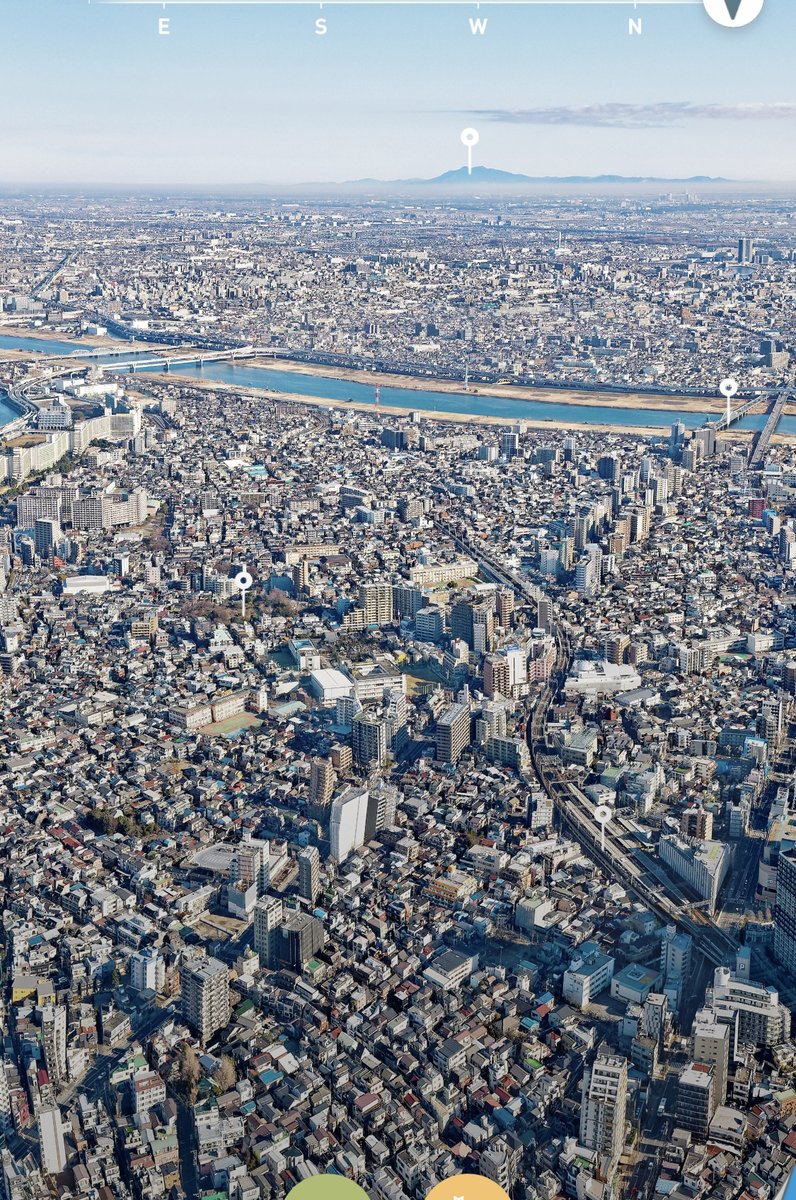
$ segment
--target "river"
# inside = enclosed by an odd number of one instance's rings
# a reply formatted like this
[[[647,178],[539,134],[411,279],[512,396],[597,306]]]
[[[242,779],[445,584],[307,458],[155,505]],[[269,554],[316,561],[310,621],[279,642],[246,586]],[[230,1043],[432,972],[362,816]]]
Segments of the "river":
[[[462,392],[450,393],[430,389],[397,387],[385,382],[380,388],[381,404],[386,407],[454,414],[497,417],[509,421],[527,420],[572,423],[582,426],[604,424],[631,429],[636,426],[668,429],[677,418],[689,429],[704,424],[707,413],[666,411],[635,407],[621,408],[515,399]],[[198,366],[184,366],[172,372],[173,380],[197,378],[221,385],[250,387],[328,400],[338,403],[349,401],[375,405],[375,390],[372,385],[326,376],[273,368],[221,362]],[[15,335],[0,335],[0,348],[66,354],[87,347],[78,343],[60,342]],[[749,430],[762,429],[766,417],[761,414],[745,418],[737,427]],[[778,432],[796,436],[796,417],[781,419]],[[15,414],[4,405],[0,396],[0,424],[7,422]],[[98,365],[106,361],[112,364],[114,355],[91,360]],[[150,367],[141,371],[159,371],[160,367]]]

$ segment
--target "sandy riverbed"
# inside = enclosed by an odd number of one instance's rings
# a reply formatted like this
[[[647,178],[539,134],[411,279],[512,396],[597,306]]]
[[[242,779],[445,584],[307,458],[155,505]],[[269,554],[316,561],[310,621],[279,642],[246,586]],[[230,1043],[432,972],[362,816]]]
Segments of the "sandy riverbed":
[[[46,353],[48,342],[73,342],[76,350],[113,350],[162,352],[167,351],[175,352],[180,348],[163,344],[135,340],[125,341],[106,335],[87,335],[77,336],[67,331],[31,329],[0,324],[0,337],[17,337],[40,341],[42,345],[41,350]],[[6,348],[0,342],[0,358],[12,357],[23,358],[30,357],[31,352]]]
[[[671,395],[662,393],[618,392],[596,392],[573,387],[558,389],[553,388],[479,384],[471,386],[468,394],[562,405],[580,405],[602,408],[646,408],[652,410],[670,412],[723,412],[725,401],[719,396],[696,397]],[[449,394],[465,394],[462,382],[399,374],[386,374],[364,370],[355,370],[300,363],[291,360],[262,358],[246,360],[246,365],[271,368],[311,376],[329,377],[367,385],[439,392]]]

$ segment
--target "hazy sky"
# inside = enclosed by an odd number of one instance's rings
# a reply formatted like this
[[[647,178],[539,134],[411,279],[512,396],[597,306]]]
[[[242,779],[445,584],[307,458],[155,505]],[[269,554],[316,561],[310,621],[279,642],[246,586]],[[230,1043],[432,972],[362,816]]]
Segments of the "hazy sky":
[[[743,30],[722,30],[697,6],[639,7],[644,36],[628,37],[630,9],[617,7],[480,7],[488,22],[486,36],[472,36],[467,22],[476,7],[324,7],[330,32],[323,38],[313,33],[318,7],[123,7],[78,0],[1,0],[3,57],[0,117],[0,185],[73,183],[225,185],[434,175],[466,161],[458,136],[465,125],[480,130],[475,162],[533,175],[618,173],[665,176],[714,175],[753,180],[796,180],[796,86],[791,61],[796,38],[796,0],[769,0],[760,20]],[[157,22],[164,13],[171,19],[171,36],[157,36]]]

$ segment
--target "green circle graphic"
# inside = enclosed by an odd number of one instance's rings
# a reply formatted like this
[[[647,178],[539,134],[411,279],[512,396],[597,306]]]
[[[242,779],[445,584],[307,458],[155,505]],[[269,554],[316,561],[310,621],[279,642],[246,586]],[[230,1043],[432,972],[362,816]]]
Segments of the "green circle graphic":
[[[321,1174],[303,1181],[292,1188],[288,1194],[286,1200],[370,1200],[367,1193],[358,1185],[344,1176],[333,1174]]]

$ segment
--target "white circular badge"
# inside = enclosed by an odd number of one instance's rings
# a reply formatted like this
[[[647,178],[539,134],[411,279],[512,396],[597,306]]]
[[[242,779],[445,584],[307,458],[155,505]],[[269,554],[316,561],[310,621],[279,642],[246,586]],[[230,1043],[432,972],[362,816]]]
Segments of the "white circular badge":
[[[753,22],[762,12],[765,0],[703,0],[704,8],[712,20],[724,27],[731,28],[741,28]]]

